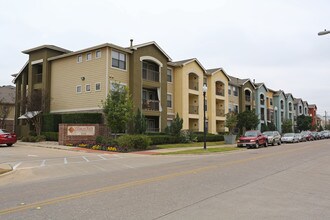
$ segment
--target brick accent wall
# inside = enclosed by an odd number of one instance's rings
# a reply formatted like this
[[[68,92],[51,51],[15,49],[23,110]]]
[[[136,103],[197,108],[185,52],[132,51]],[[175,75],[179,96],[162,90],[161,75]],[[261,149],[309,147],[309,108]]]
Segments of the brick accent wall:
[[[82,143],[91,144],[95,144],[96,140],[96,137],[101,136],[107,136],[108,134],[108,129],[106,125],[98,124],[59,124],[59,140],[58,140],[60,145],[65,145],[72,144],[74,145]],[[81,127],[88,126],[93,126],[95,130],[95,134],[93,135],[68,135],[68,128],[72,127],[73,126],[83,126]]]

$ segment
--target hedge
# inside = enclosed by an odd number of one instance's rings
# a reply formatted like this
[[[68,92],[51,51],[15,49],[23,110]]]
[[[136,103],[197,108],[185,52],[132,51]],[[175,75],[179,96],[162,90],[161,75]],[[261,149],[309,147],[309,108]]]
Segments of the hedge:
[[[43,114],[42,125],[42,131],[47,132],[58,132],[58,126],[62,121],[62,115],[58,114]]]
[[[167,144],[172,144],[179,143],[181,142],[181,138],[179,137],[168,135],[152,135],[148,137],[151,139],[151,143],[152,145]]]
[[[222,135],[206,134],[206,141],[211,142],[220,141],[224,141],[224,136]],[[195,134],[197,137],[197,141],[199,142],[203,142],[204,140],[204,134],[200,133],[195,133]]]
[[[58,132],[42,132],[42,135],[45,136],[47,141],[58,141]]]
[[[123,135],[117,139],[118,145],[121,147],[127,148],[129,150],[127,151],[138,150],[143,150],[147,149],[148,146],[150,146],[151,141],[149,137],[145,135]]]

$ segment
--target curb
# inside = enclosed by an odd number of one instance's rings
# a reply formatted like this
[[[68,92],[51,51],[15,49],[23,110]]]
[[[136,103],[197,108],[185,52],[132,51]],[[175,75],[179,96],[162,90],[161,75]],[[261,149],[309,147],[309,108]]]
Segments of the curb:
[[[8,164],[0,164],[0,176],[3,176],[11,172],[12,170],[13,172],[13,168]]]

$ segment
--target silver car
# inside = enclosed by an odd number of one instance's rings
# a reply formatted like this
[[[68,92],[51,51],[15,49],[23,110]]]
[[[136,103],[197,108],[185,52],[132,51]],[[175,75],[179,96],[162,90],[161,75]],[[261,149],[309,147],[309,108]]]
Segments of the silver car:
[[[299,138],[297,134],[293,133],[287,133],[283,135],[281,139],[282,143],[297,143],[299,142]]]
[[[267,138],[268,142],[269,145],[270,143],[273,147],[275,144],[280,145],[281,145],[281,136],[279,132],[277,131],[265,131],[267,132],[263,132],[263,136],[264,134]]]

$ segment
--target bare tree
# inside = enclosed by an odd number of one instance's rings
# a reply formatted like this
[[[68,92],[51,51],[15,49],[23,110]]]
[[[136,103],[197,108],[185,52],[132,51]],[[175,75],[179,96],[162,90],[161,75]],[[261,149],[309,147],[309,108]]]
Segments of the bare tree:
[[[0,128],[6,128],[6,120],[9,114],[9,103],[5,102],[4,99],[1,99],[0,102]]]

